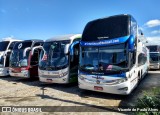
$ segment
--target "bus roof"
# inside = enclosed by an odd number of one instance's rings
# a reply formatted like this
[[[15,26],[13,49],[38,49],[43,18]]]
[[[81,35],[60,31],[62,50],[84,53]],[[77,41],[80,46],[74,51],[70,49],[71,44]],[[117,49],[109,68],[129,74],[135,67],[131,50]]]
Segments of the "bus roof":
[[[128,17],[132,17],[132,15],[128,14],[120,14],[118,15],[108,16],[101,18],[96,19],[89,22],[95,22],[93,21],[101,20],[109,18],[118,17],[127,16]]]
[[[85,27],[83,31],[82,37],[82,41],[90,42],[100,40],[104,39],[103,40],[116,38],[124,36],[128,36],[131,32],[130,26],[131,22],[130,24],[132,18],[134,19],[131,15],[127,14],[119,14],[121,15],[117,15],[101,18],[88,22]]]
[[[0,41],[0,42],[7,41],[12,42],[17,41],[21,41],[23,40],[13,39],[4,39]]]
[[[45,42],[43,40],[37,39],[31,39],[29,40],[25,40],[21,42]]]
[[[70,34],[66,35],[62,35],[56,36],[52,38],[46,40],[45,42],[58,41],[67,40],[71,40],[72,41],[76,38],[80,38],[81,36],[81,34]]]

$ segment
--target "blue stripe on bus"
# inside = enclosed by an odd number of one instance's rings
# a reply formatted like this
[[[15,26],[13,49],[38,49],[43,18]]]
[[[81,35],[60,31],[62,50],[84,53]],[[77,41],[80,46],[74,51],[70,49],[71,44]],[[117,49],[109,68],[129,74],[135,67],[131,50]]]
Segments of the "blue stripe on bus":
[[[108,40],[102,40],[90,42],[86,42],[82,41],[80,43],[81,46],[103,46],[117,44],[126,42],[130,37],[131,36],[123,36],[125,37],[121,37]]]

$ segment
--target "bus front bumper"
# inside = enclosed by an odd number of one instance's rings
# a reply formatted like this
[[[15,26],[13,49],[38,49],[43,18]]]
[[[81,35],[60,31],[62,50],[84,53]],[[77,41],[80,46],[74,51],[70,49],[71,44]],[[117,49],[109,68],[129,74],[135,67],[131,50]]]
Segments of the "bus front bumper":
[[[23,71],[22,71],[18,73],[13,72],[9,71],[10,76],[16,77],[29,78],[30,78],[29,71],[27,70]]]
[[[79,88],[82,89],[96,91],[101,92],[114,94],[127,95],[131,93],[131,91],[129,87],[130,86],[130,82],[128,81],[123,82],[119,84],[112,85],[100,84],[89,82],[91,83],[84,81],[86,80],[81,80],[79,77],[78,80]]]
[[[56,77],[57,78],[50,76],[48,77],[44,76],[40,76],[39,74],[39,79],[41,82],[50,83],[54,83],[65,84],[69,83],[68,79],[68,75],[64,76],[60,78]]]
[[[3,67],[5,68],[0,68],[0,76],[8,76],[9,74],[9,68]]]
[[[160,65],[158,64],[153,64],[148,67],[151,69],[160,69]]]

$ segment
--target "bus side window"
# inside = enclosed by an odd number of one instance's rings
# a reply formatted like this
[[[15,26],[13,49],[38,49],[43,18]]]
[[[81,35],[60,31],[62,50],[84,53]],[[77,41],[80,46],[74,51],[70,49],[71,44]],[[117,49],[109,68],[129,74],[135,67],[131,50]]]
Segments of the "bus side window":
[[[130,66],[133,67],[136,61],[136,51],[132,52],[130,52],[130,60],[131,58],[130,62]]]

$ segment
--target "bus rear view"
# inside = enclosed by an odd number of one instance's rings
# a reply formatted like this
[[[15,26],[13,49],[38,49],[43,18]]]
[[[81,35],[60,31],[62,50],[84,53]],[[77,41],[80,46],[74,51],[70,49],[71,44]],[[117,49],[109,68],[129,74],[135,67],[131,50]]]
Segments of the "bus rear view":
[[[160,69],[160,46],[158,45],[149,45],[147,46],[150,52],[149,51],[150,55],[150,69]]]

